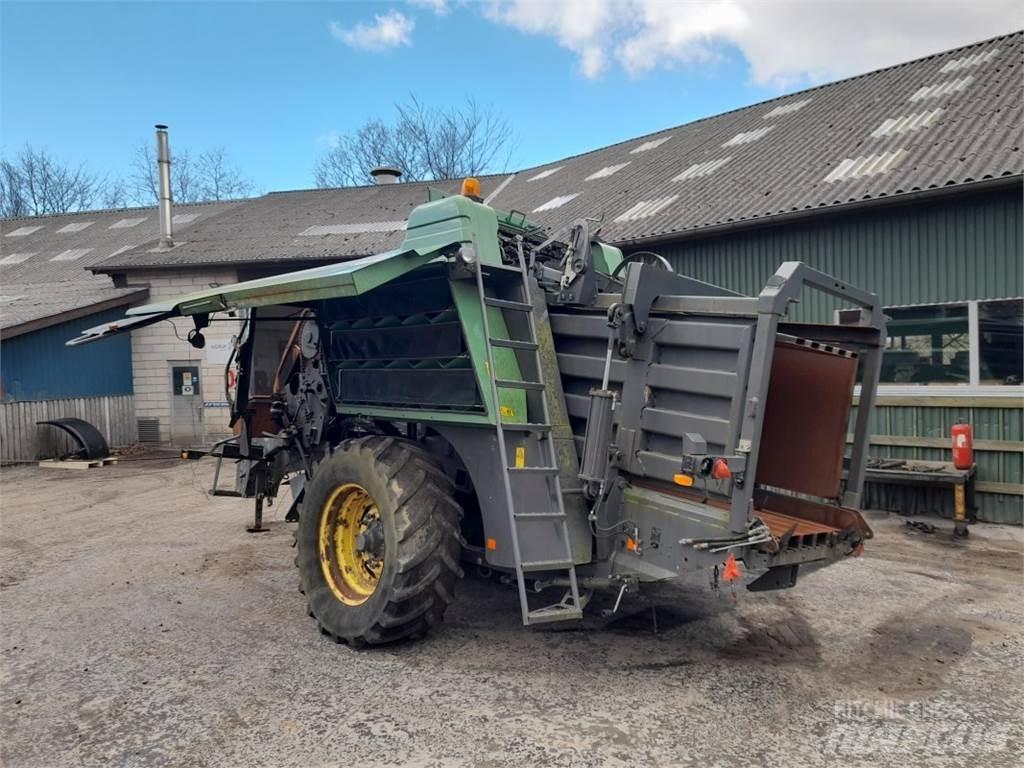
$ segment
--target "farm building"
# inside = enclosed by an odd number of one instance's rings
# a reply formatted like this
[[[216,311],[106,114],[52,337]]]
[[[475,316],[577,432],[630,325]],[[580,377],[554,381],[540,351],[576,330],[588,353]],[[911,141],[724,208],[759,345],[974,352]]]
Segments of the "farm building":
[[[891,321],[872,439],[874,455],[926,459],[948,458],[949,430],[959,418],[975,425],[981,518],[1020,523],[1024,478],[1024,327],[1022,106],[1020,96],[1024,33],[1016,33],[790,95],[519,172],[481,179],[486,200],[499,209],[521,211],[555,234],[583,215],[601,219],[600,237],[630,251],[653,250],[668,258],[679,272],[755,295],[781,261],[800,260],[883,295]],[[95,248],[96,260],[83,263],[113,291],[148,290],[148,301],[191,290],[379,252],[399,244],[408,212],[426,198],[428,185],[412,183],[278,193],[210,209],[176,235],[172,250],[155,248],[155,224],[135,247],[108,249],[91,244],[89,228],[76,233],[75,249]],[[179,445],[225,431],[222,367],[235,321],[226,317],[195,360],[178,340],[188,329],[163,322],[132,334],[131,359],[135,417],[147,436]],[[89,221],[92,213],[4,224],[4,281],[15,226],[41,229],[21,236],[16,252],[53,260],[58,245],[35,240],[64,221]],[[793,310],[800,320],[824,320],[843,306],[811,296]],[[186,373],[194,385],[187,403],[180,394]],[[456,181],[431,184],[454,192]],[[96,324],[83,318],[74,330]]]
[[[113,444],[125,445],[137,441],[133,376],[133,348],[129,337],[112,339],[109,345],[87,349],[65,347],[65,341],[83,328],[119,319],[129,305],[147,302],[150,290],[144,284],[117,288],[108,277],[88,271],[99,261],[154,239],[149,223],[156,221],[156,208],[0,220],[0,424],[0,461],[17,461],[58,454],[71,448],[57,430],[35,426],[37,421],[67,416],[83,418],[99,427]],[[224,209],[227,204],[181,206],[174,215],[185,232],[191,222]]]

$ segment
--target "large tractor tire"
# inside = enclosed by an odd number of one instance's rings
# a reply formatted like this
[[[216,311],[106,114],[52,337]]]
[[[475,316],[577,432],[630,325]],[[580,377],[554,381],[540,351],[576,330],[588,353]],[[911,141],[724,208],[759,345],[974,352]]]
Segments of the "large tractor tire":
[[[319,623],[323,633],[357,647],[421,637],[441,621],[462,572],[459,563],[462,540],[460,529],[462,511],[452,496],[452,485],[436,460],[413,442],[387,437],[373,436],[346,441],[319,465],[304,497],[297,534],[297,566],[310,613]]]

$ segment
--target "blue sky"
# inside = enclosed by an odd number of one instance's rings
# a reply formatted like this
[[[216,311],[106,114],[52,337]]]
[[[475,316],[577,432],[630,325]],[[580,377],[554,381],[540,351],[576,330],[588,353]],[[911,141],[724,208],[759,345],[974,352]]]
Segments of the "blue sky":
[[[199,151],[223,145],[259,191],[311,187],[313,164],[330,132],[346,133],[368,118],[391,115],[391,104],[412,92],[432,105],[445,105],[469,95],[505,114],[520,139],[511,165],[524,168],[768,98],[806,85],[1014,29],[1019,10],[1007,17],[1003,0],[991,0],[991,7],[954,3],[946,25],[908,33],[883,50],[865,51],[863,24],[857,56],[836,57],[847,37],[811,44],[814,28],[793,31],[804,43],[781,44],[755,16],[761,6],[740,0],[689,4],[679,17],[672,3],[641,7],[647,0],[592,0],[585,14],[529,0],[496,0],[490,4],[418,0],[405,3],[188,3],[3,3],[0,7],[0,139],[5,155],[29,143],[70,161],[84,161],[101,174],[123,175],[135,145],[151,137],[154,122],[169,123],[173,148]],[[405,19],[399,36],[379,38],[381,17]],[[775,25],[808,23],[799,9],[771,16]],[[697,6],[711,11],[694,17]]]

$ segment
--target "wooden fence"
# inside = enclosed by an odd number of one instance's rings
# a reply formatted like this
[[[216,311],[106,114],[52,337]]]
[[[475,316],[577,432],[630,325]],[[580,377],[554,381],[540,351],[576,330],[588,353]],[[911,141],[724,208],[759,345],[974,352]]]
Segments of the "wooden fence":
[[[64,417],[76,417],[91,423],[103,434],[111,448],[125,446],[138,442],[133,395],[128,395],[107,396],[39,401],[0,402],[0,464],[35,460],[63,455],[75,449],[76,445],[63,431],[51,426],[39,425],[36,422]]]

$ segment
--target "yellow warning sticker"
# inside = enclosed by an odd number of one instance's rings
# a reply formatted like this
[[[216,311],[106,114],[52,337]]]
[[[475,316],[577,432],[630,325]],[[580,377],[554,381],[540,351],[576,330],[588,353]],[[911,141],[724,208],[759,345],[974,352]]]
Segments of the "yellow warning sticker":
[[[511,418],[515,416],[514,410],[510,407],[506,405],[501,405],[499,409],[500,415],[503,417]]]
[[[515,448],[515,465],[517,468],[521,468],[525,467],[525,447],[520,446]]]

